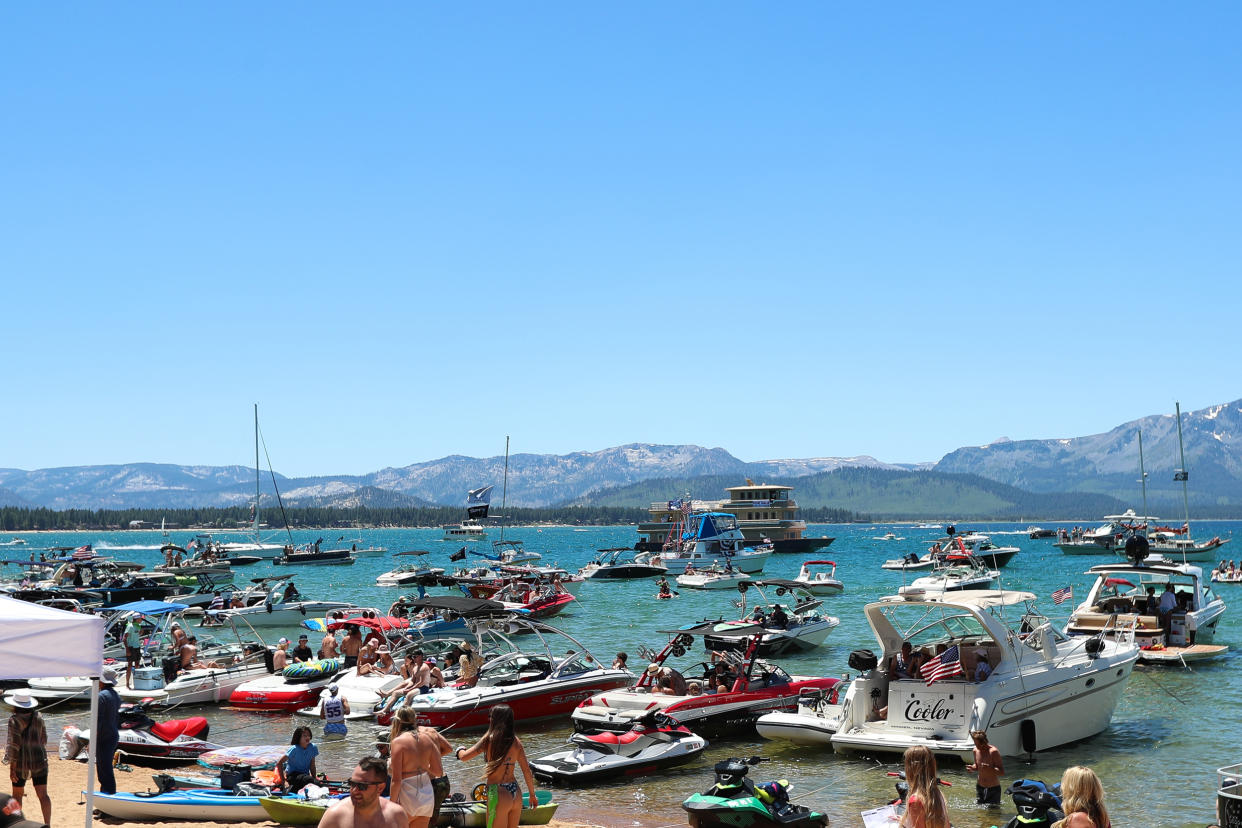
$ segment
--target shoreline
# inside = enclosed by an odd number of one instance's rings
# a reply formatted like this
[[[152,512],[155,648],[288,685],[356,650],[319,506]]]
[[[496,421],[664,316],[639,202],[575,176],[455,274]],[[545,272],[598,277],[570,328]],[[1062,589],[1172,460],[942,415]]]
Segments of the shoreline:
[[[83,794],[86,780],[87,764],[74,760],[61,760],[55,754],[55,745],[49,747],[48,793],[52,803],[52,815],[51,828],[81,828],[85,823],[85,804]],[[609,812],[582,814],[571,808],[563,819],[559,808],[557,816],[547,828],[631,828],[642,823],[632,816]],[[235,828],[239,825],[252,825],[273,828],[282,824],[272,821],[249,823],[194,821],[156,821],[136,823],[97,814],[91,822],[101,825],[118,825],[137,824],[153,826],[202,826],[206,828]],[[118,791],[144,792],[152,788],[151,774],[161,772],[161,769],[134,766],[132,771],[116,770]],[[28,779],[23,800],[23,812],[29,820],[42,821],[41,808],[33,786]],[[182,767],[198,768],[193,764]]]

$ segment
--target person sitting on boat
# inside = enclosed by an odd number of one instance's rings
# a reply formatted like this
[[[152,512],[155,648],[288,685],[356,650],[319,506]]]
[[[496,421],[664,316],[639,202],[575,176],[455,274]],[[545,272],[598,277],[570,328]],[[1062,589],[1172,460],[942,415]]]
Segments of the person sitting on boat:
[[[292,651],[292,657],[295,662],[307,662],[313,659],[314,654],[309,646],[307,634],[300,634],[297,646]]]
[[[919,670],[922,665],[922,660],[919,654],[914,651],[909,641],[903,641],[898,653],[891,658],[888,672],[890,680],[909,679],[918,678]]]
[[[670,695],[678,695],[673,688],[671,680],[668,676],[662,676],[658,679],[656,687],[651,692],[655,694]]]
[[[277,647],[273,654],[273,672],[278,673],[282,672],[288,664],[289,660],[288,651],[289,642],[287,638],[281,637],[278,642]]]
[[[202,661],[197,658],[198,650],[196,636],[190,636],[185,645],[182,646],[180,669],[183,670],[206,669],[219,669],[221,665],[214,661]]]
[[[987,680],[990,676],[992,672],[992,668],[989,662],[989,657],[985,649],[980,648],[975,650],[977,661],[973,677],[974,682],[982,683]]]
[[[790,619],[786,612],[781,604],[777,604],[773,610],[769,626],[773,628],[783,630],[788,628]]]
[[[688,575],[693,575],[696,571],[693,562],[688,561],[685,567],[683,574]]]
[[[358,676],[370,674],[379,660],[378,648],[371,642],[367,641],[363,646],[358,656],[357,665],[357,672]]]
[[[436,657],[428,657],[425,662],[428,668],[428,674],[429,686],[433,689],[438,689],[445,688],[446,684],[443,673],[437,662]]]
[[[767,624],[767,617],[764,608],[761,606],[756,606],[751,619],[752,623],[763,626]]]

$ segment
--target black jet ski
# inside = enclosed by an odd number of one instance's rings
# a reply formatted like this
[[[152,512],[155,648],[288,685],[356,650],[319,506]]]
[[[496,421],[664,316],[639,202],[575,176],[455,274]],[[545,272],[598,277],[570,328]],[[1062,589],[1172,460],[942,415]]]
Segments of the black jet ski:
[[[1038,780],[1018,779],[1006,791],[1011,796],[1018,813],[1006,824],[1005,828],[1049,828],[1053,823],[1065,818],[1062,808],[1062,799],[1060,793],[1060,784],[1049,786]]]
[[[623,733],[600,731],[573,734],[569,740],[574,747],[529,760],[535,778],[551,783],[572,785],[648,774],[660,769],[688,762],[704,750],[708,742],[671,717],[654,710]]]
[[[757,756],[747,760],[733,758],[718,763],[714,766],[715,784],[702,794],[694,794],[681,805],[688,813],[691,828],[826,828],[829,820],[825,814],[790,802],[788,792],[791,787],[787,779],[757,784],[747,778],[749,766],[762,760]]]

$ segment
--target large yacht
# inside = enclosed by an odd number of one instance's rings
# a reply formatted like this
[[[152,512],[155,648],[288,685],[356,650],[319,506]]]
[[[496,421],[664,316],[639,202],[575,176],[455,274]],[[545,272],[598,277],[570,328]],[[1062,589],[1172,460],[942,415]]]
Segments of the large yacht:
[[[715,501],[691,500],[690,507],[693,512],[710,511],[730,513],[737,518],[738,525],[747,541],[758,543],[769,540],[777,553],[809,554],[829,546],[835,539],[830,537],[804,537],[807,525],[798,515],[798,505],[792,498],[792,487],[783,485],[755,485],[749,478],[744,485],[726,488],[730,499]],[[653,502],[649,509],[651,520],[638,525],[640,539],[635,548],[644,551],[659,551],[663,546],[670,530],[682,512],[684,500]]]

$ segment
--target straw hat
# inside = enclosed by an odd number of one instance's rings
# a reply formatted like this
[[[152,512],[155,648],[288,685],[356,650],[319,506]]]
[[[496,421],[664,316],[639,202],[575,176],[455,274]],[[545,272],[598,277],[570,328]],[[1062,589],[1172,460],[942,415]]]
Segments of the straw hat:
[[[460,649],[466,652],[473,652],[473,647],[471,643],[467,641],[460,644]]]
[[[28,709],[33,709],[38,707],[38,702],[27,692],[23,691],[19,691],[9,695],[8,702],[14,707]]]
[[[655,675],[660,672],[660,666],[655,663],[650,663],[646,669],[646,673],[650,675]]]

